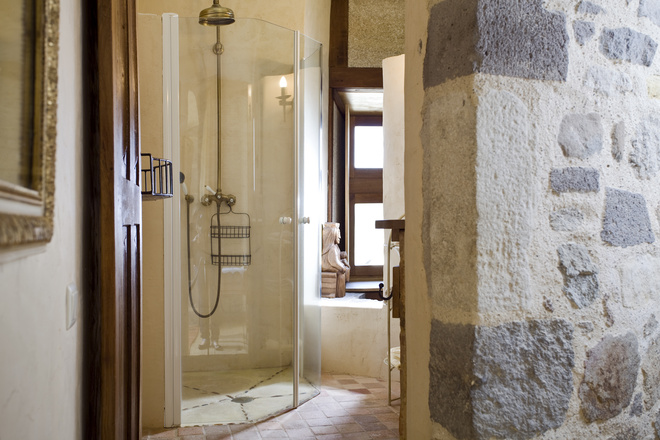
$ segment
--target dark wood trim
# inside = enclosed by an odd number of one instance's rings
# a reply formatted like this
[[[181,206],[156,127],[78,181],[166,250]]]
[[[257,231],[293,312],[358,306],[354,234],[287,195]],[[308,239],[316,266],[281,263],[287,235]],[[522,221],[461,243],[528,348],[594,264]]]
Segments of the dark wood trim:
[[[86,150],[86,211],[89,215],[89,243],[85,246],[90,272],[86,273],[87,299],[85,306],[86,316],[85,357],[86,375],[84,388],[88,407],[84,429],[84,437],[102,440],[139,439],[141,435],[141,379],[141,222],[140,161],[137,68],[136,13],[135,0],[96,0],[84,3],[85,57],[86,74],[85,78],[86,138],[89,144]]]
[[[348,22],[349,4],[348,0],[331,0],[330,22],[329,63],[330,68],[335,67],[348,67]]]
[[[372,88],[383,89],[382,68],[361,68],[339,67],[330,67],[329,72],[329,87],[332,89],[355,89]]]

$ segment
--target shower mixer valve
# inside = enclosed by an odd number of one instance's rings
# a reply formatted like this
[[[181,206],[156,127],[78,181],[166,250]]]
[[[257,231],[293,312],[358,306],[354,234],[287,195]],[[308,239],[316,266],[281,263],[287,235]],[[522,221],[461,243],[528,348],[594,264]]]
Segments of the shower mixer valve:
[[[221,190],[213,191],[208,185],[204,187],[213,194],[206,194],[201,197],[201,204],[205,206],[209,206],[213,201],[220,205],[224,202],[230,207],[236,203],[236,196],[229,194],[222,194]]]

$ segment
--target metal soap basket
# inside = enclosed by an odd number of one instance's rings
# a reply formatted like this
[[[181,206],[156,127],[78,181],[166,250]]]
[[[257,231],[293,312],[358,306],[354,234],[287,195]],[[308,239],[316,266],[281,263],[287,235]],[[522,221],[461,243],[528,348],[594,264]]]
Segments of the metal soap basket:
[[[215,213],[211,220],[211,257],[213,265],[228,266],[249,266],[251,263],[251,235],[250,216],[246,213],[234,212],[230,205],[228,211]],[[226,254],[222,254],[223,242],[231,241],[230,250],[242,249],[244,252],[240,253]],[[221,223],[220,216],[225,217]]]

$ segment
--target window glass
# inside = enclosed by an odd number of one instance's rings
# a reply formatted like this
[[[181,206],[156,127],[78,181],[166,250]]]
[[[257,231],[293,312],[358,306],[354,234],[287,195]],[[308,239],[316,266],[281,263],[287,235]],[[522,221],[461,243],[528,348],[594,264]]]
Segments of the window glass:
[[[357,125],[354,130],[354,168],[382,168],[384,151],[383,142],[383,130],[382,126],[361,126]]]
[[[383,230],[375,229],[375,221],[383,218],[383,203],[356,203],[354,208],[355,212],[354,253],[354,264],[360,266],[370,266],[383,265],[384,257],[384,239]]]

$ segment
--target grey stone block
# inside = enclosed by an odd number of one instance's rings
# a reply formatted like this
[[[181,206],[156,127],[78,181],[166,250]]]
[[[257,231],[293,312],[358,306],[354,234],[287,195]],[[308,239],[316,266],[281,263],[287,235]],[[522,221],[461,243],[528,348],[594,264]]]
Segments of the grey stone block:
[[[533,79],[566,81],[568,69],[568,35],[565,16],[561,13],[545,10],[542,0],[528,0],[523,2],[514,0],[446,0],[435,4],[431,9],[428,25],[427,49],[424,64],[423,80],[425,88],[432,87],[450,79],[475,73],[482,73]]]
[[[591,66],[585,77],[585,86],[591,88],[595,91],[607,96],[613,95],[615,93],[622,93],[631,92],[633,89],[633,85],[630,76],[622,72],[597,66]]]
[[[632,403],[630,407],[630,415],[636,417],[638,417],[642,415],[643,411],[643,402],[642,393],[637,393],[634,397]]]
[[[595,347],[588,351],[585,363],[585,374],[578,393],[581,400],[581,411],[589,423],[598,420],[606,420],[616,416],[631,402],[638,373],[640,361],[637,339],[633,333],[630,332],[622,336],[605,336]]]
[[[633,149],[629,157],[629,161],[639,178],[647,180],[657,175],[660,170],[660,120],[651,117],[642,121],[639,125],[636,138],[632,142]]]
[[[654,424],[656,437],[660,437],[660,413],[659,411],[656,415]]]
[[[588,306],[594,302],[599,296],[599,284],[598,277],[595,273],[591,275],[582,275],[571,277],[565,277],[565,284],[562,290],[571,301],[579,308],[583,308]]]
[[[580,244],[572,243],[562,244],[558,249],[558,253],[561,265],[566,275],[573,276],[598,273],[598,267],[592,262],[586,247]]]
[[[484,439],[491,438],[528,439],[563,424],[572,392],[572,369],[574,365],[573,328],[567,320],[539,320],[535,321],[507,323],[496,327],[477,327],[469,325],[448,324],[433,320],[431,331],[431,342],[429,406],[432,419],[446,428],[451,434],[460,439]]]
[[[637,440],[641,439],[639,432],[636,427],[628,427],[628,428],[609,438],[608,440]]]
[[[601,151],[603,144],[603,128],[600,116],[594,112],[586,115],[578,114],[570,114],[565,116],[560,125],[557,139],[565,156],[585,159]]]
[[[560,268],[564,276],[565,283],[563,290],[566,295],[579,309],[591,305],[599,295],[598,269],[596,265],[592,262],[587,250],[583,245],[572,243],[568,243],[558,247],[558,252],[560,263]]]
[[[624,247],[636,245],[644,243],[653,243],[655,239],[646,205],[646,201],[642,195],[616,189],[612,188],[606,188],[606,206],[601,235],[602,240],[615,246]]]
[[[574,364],[574,355],[572,346],[573,326],[566,320],[540,320],[525,322],[513,322],[494,327],[478,327],[476,333],[474,364],[475,386],[472,391],[472,403],[474,410],[474,426],[480,439],[494,438],[523,439],[531,438],[548,430],[560,427],[564,421],[573,387],[572,380],[572,368]]]
[[[643,379],[643,383],[644,391],[646,395],[645,404],[648,409],[652,408],[660,398],[660,336],[656,336],[649,344],[648,348],[642,363]]]
[[[648,17],[655,25],[660,26],[660,1],[656,0],[640,0],[638,12],[638,16],[643,17]]]
[[[595,15],[603,13],[605,13],[605,10],[600,6],[593,3],[589,1],[585,1],[583,0],[578,7],[577,11],[580,13],[591,14]]]
[[[578,20],[573,23],[573,28],[575,39],[578,44],[583,45],[592,38],[595,33],[595,25],[593,22],[581,21]]]
[[[578,327],[582,329],[587,333],[591,333],[594,329],[594,324],[590,321],[583,321],[576,324],[577,326]]]
[[[606,57],[610,59],[626,61],[635,64],[643,65],[649,67],[652,63],[657,47],[657,42],[647,35],[635,31],[629,28],[623,28],[611,29],[605,28],[600,36],[600,50]]]
[[[550,215],[550,225],[553,230],[558,231],[568,231],[566,232],[574,231],[582,225],[584,218],[583,213],[577,209],[573,208],[565,208],[552,212]]]
[[[550,176],[550,180],[551,188],[558,193],[569,192],[598,192],[600,188],[599,185],[599,174],[598,170],[592,168],[574,167],[559,169],[552,169]]]
[[[471,396],[471,390],[474,378],[473,371],[473,358],[475,334],[475,327],[471,325],[448,324],[433,319],[430,337],[430,356],[429,371],[430,375],[429,392],[429,407],[431,418],[443,426],[456,437],[460,439],[475,439],[476,435],[473,424],[473,412]]]
[[[434,5],[431,9],[427,29],[428,33],[423,72],[423,78],[424,88],[431,87],[442,83],[447,80],[472,74],[476,72],[482,58],[477,54],[476,46],[479,36],[477,25],[477,8],[478,0],[446,0]]]
[[[644,336],[645,338],[651,336],[657,330],[658,326],[658,322],[654,314],[652,314],[647,322],[644,326],[643,330]]]
[[[621,161],[625,152],[626,134],[626,127],[625,122],[621,121],[616,124],[613,129],[612,136],[612,156],[617,162]]]

